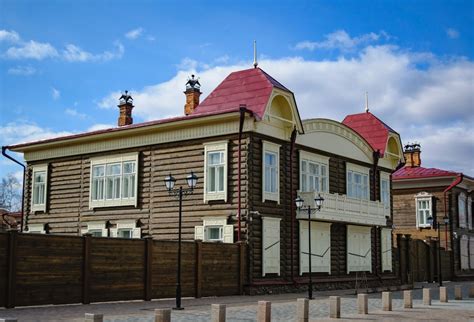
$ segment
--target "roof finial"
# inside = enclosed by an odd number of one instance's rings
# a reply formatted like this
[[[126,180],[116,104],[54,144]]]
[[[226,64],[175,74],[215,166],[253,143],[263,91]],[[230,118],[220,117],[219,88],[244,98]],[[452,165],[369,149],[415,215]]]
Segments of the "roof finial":
[[[368,99],[368,92],[366,92],[365,95],[365,112],[367,113],[369,112]]]
[[[253,64],[254,68],[257,68],[258,64],[257,59],[257,51],[256,40],[254,40],[254,60]]]

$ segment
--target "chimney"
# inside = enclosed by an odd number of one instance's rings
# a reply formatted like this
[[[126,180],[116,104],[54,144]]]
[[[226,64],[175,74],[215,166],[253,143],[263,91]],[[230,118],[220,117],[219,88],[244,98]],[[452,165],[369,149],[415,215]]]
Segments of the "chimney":
[[[186,87],[186,91],[183,92],[186,96],[186,105],[185,103],[184,109],[185,115],[188,115],[193,113],[195,109],[199,104],[199,99],[201,94],[200,89],[200,84],[198,79],[196,78],[195,80],[195,75],[191,75],[191,78],[187,80]]]
[[[133,106],[134,108],[133,102],[133,98],[129,95],[127,89],[123,95],[119,98],[119,105],[118,105],[120,112],[118,120],[118,126],[120,127],[133,124],[132,112]]]
[[[414,144],[409,144],[405,145],[405,146],[404,156],[406,161],[405,167],[420,167],[421,165],[421,160],[420,156],[421,150],[420,144],[416,143],[412,143]]]

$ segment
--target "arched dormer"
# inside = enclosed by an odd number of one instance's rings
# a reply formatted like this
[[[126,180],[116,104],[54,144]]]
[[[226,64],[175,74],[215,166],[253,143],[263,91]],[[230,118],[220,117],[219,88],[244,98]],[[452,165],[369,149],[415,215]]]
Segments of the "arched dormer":
[[[404,158],[402,148],[401,141],[399,136],[394,134],[395,133],[390,133],[387,142],[384,155],[383,157],[383,161],[389,163],[390,167],[392,168],[396,168],[400,161],[404,162]]]

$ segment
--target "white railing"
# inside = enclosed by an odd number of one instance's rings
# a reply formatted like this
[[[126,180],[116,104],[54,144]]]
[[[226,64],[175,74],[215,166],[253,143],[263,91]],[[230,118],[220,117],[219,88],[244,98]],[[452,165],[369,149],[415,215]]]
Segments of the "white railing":
[[[364,200],[347,197],[346,195],[327,193],[319,193],[325,199],[321,210],[312,215],[312,218],[332,221],[336,221],[361,224],[386,226],[386,216],[390,216],[390,208],[379,201]],[[314,199],[319,194],[316,192],[298,192],[298,195],[305,201],[304,205],[308,206],[315,207]],[[297,211],[297,218],[307,218],[307,213],[302,211]]]

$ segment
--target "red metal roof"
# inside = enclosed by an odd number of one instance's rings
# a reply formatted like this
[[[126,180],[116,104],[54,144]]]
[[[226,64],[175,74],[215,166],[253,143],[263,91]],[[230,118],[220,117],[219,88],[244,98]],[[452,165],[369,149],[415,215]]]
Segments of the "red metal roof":
[[[403,167],[392,174],[392,179],[395,180],[411,179],[422,178],[439,177],[454,176],[458,175],[458,173],[451,171],[444,170],[435,168],[413,167]]]
[[[290,92],[288,89],[269,75],[259,68],[250,69],[234,72],[225,78],[209,95],[203,102],[198,105],[192,115],[204,113],[216,113],[223,110],[233,110],[238,111],[241,104],[245,104],[247,109],[251,111],[259,120],[263,117],[268,100],[274,87]]]
[[[397,133],[395,131],[371,113],[369,112],[363,112],[365,113],[354,114],[346,116],[342,123],[347,126],[351,128],[364,138],[376,152],[378,149],[382,155],[384,154],[388,138],[389,132]]]

